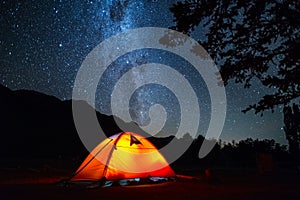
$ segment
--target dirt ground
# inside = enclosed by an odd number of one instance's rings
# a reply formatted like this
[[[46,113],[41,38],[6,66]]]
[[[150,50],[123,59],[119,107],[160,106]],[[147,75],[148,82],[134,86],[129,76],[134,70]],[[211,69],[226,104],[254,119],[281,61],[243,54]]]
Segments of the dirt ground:
[[[32,170],[0,170],[0,199],[6,200],[23,199],[47,199],[51,200],[62,199],[71,199],[75,200],[80,199],[86,200],[101,199],[157,199],[207,199],[211,200],[218,199],[285,199],[300,199],[300,176],[297,174],[284,174],[260,175],[256,174],[224,173],[217,173],[213,179],[209,179],[205,178],[204,174],[195,174],[198,180],[179,179],[169,182],[154,184],[150,184],[130,186],[116,186],[104,188],[95,188],[91,189],[79,187],[68,187],[68,188],[57,186],[56,182],[67,173],[62,171],[60,172],[51,172],[51,170],[44,171]]]

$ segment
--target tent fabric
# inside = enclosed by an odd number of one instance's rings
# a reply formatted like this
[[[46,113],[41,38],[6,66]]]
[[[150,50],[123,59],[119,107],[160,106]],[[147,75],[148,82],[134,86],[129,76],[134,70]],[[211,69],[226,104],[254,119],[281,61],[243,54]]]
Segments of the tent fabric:
[[[104,179],[109,180],[127,179],[136,178],[161,177],[174,177],[175,173],[168,164],[164,157],[160,153],[154,145],[145,138],[135,133],[129,132],[123,132],[106,139],[102,142],[90,153],[77,170],[71,180],[72,181],[81,181],[85,180],[92,181]]]

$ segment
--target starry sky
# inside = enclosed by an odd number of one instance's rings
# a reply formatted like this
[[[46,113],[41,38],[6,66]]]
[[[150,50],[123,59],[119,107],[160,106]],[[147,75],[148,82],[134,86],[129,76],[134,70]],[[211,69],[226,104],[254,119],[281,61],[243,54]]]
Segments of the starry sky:
[[[7,0],[1,1],[0,10],[1,14],[0,19],[0,83],[14,90],[23,89],[35,90],[46,94],[55,96],[62,100],[71,99],[74,82],[77,72],[86,56],[102,41],[120,32],[134,28],[143,27],[162,27],[167,28],[174,25],[172,14],[169,9],[175,1],[143,0],[119,0],[89,1],[75,0],[71,1],[61,0],[38,1],[34,0]],[[270,91],[254,80],[250,89],[245,89],[240,85],[231,82],[226,86],[227,104],[227,114],[224,128],[220,138],[227,141],[245,139],[249,137],[256,139],[272,138],[281,143],[286,144],[283,128],[282,109],[278,107],[274,113],[266,111],[262,117],[250,112],[245,114],[240,111],[247,106],[256,102],[265,94]],[[202,79],[192,69],[187,62],[167,52],[156,50],[139,50],[125,55],[111,65],[99,82],[96,95],[96,109],[105,114],[111,114],[109,99],[111,93],[116,82],[126,70],[145,63],[154,62],[161,63],[173,67],[186,76],[199,98],[200,108],[204,113],[200,123],[199,134],[203,134],[208,127],[210,104],[208,91]],[[163,86],[153,84],[139,88],[132,97],[130,104],[132,118],[140,124],[146,124],[149,120],[148,111],[150,106],[159,103],[164,107],[169,116],[163,131],[172,134],[181,120],[178,113],[179,105],[173,93]],[[191,36],[196,40],[204,40],[209,29],[203,27],[197,29]]]

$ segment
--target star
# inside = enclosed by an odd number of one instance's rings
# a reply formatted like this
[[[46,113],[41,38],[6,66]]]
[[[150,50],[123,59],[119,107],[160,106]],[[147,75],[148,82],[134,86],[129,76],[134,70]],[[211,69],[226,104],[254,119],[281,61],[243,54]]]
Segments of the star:
[[[106,1],[66,1],[58,0],[39,3],[28,1],[7,1],[3,0],[0,4],[1,9],[0,28],[0,58],[1,62],[0,73],[1,84],[15,90],[24,88],[41,92],[58,97],[62,100],[70,99],[72,95],[73,85],[78,71],[86,56],[99,44],[106,39],[123,31],[141,27],[162,27],[167,28],[174,25],[172,13],[168,10],[173,5],[173,1],[130,1],[126,0]],[[98,84],[96,99],[96,109],[105,114],[111,114],[110,99],[114,86],[121,77],[130,70],[142,64],[151,63],[160,63],[170,66],[182,74],[184,78],[188,80],[198,97],[201,112],[199,134],[204,134],[208,127],[211,115],[211,103],[210,96],[205,83],[200,75],[196,73],[190,63],[167,52],[150,49],[132,52],[120,58],[111,65]],[[226,86],[227,102],[227,119],[221,137],[229,141],[243,139],[249,136],[261,138],[268,134],[284,143],[282,117],[282,106],[273,115],[267,114],[261,118],[252,113],[242,114],[241,110],[260,99],[266,93],[258,82],[254,81],[250,90],[245,89],[240,85],[231,82]],[[155,84],[151,84],[137,89],[130,100],[131,106],[130,112],[134,120],[144,125],[150,122],[149,111],[151,107],[156,104],[162,105],[168,113],[164,131],[171,134],[176,133],[180,123],[180,106],[176,97],[169,89]],[[200,41],[206,41],[210,30],[203,25],[209,23],[208,19],[204,19],[200,24],[198,33],[193,35]],[[143,77],[141,71],[133,76],[135,82],[141,81]],[[240,16],[235,23],[243,23]],[[223,62],[222,58],[213,58],[219,62]],[[115,51],[120,50],[121,46],[115,46]],[[168,74],[164,74],[164,79],[169,79]],[[174,83],[180,81],[172,79]],[[239,15],[244,15],[239,10]]]

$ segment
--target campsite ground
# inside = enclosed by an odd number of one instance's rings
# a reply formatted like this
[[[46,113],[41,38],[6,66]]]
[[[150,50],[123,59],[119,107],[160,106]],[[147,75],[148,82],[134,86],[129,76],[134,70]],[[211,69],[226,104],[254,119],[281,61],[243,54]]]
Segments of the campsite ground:
[[[259,175],[252,171],[248,171],[232,170],[228,171],[220,170],[215,170],[215,177],[208,180],[202,173],[194,172],[192,173],[199,179],[195,180],[182,179],[171,182],[167,182],[163,183],[133,186],[118,186],[103,188],[95,188],[91,189],[76,187],[70,187],[66,188],[57,186],[55,183],[63,177],[69,176],[70,172],[62,170],[48,168],[38,169],[26,169],[26,170],[6,168],[0,170],[0,199],[11,199],[86,199],[90,200],[97,199],[153,199],[210,199],[208,200],[218,199],[299,199],[300,195],[300,175],[294,172],[283,171],[270,175]]]

